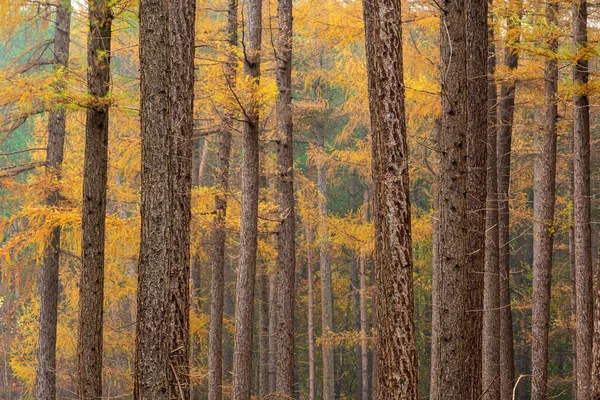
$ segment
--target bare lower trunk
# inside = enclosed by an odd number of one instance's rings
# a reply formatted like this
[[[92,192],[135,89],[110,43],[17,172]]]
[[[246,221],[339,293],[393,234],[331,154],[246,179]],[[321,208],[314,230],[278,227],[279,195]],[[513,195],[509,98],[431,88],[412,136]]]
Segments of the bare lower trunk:
[[[571,385],[571,396],[572,400],[576,400],[577,396],[577,355],[576,324],[576,283],[575,270],[574,229],[574,219],[573,210],[571,210],[569,228],[569,253],[570,275],[571,288],[570,309],[570,314],[572,321],[572,329],[570,329],[572,349],[572,369],[573,373]],[[573,159],[569,163],[569,197],[572,202],[574,193],[573,166]],[[574,153],[573,132],[572,130],[569,140],[569,150],[572,155]]]
[[[360,300],[360,347],[361,363],[360,361],[361,371],[360,375],[361,381],[361,400],[369,400],[368,360],[368,331],[367,308],[367,295],[366,272],[366,256],[361,254],[359,263],[360,265],[360,284],[359,288]],[[363,221],[367,224],[369,217],[369,205],[370,199],[369,190],[367,186],[364,193],[363,210]]]
[[[39,400],[54,400],[56,396],[56,354],[57,320],[61,227],[55,227],[51,232],[48,242],[44,249],[44,261],[40,271],[38,288],[40,299],[39,329],[37,359],[38,363],[35,390],[35,397]],[[60,179],[63,160],[66,122],[66,111],[62,106],[50,112],[48,119],[48,137],[46,163],[47,171]],[[54,51],[54,63],[56,68],[66,67],[69,58],[71,8],[70,0],[59,0],[56,11],[55,24]],[[50,207],[57,206],[60,200],[60,193],[54,188],[46,199],[46,205]],[[63,86],[59,85],[55,88],[59,92],[63,90]]]
[[[533,258],[533,288],[532,311],[532,400],[545,400],[547,396],[548,339],[550,304],[550,293],[552,270],[552,259],[554,224],[554,213],[555,195],[557,107],[556,98],[558,78],[557,60],[552,58],[545,61],[544,78],[545,110],[543,130],[536,132],[535,143],[534,186]],[[546,19],[549,29],[555,29],[557,18],[558,7],[556,3],[548,3],[546,10]],[[557,52],[558,43],[554,33],[549,31],[547,42],[550,51]]]
[[[242,167],[242,198],[240,236],[240,254],[236,289],[235,334],[233,376],[233,400],[250,400],[251,391],[254,308],[254,295],[257,243],[258,196],[259,192],[259,133],[258,94],[260,71],[260,59],[262,22],[262,0],[249,0],[244,4],[245,28],[245,65],[244,72],[247,79],[251,81],[251,92],[249,101],[245,108],[246,119],[243,126],[242,141],[243,162]]]
[[[579,0],[573,3],[573,40],[578,52],[577,62],[573,69],[573,81],[579,87],[574,100],[574,115],[573,138],[574,147],[573,158],[573,169],[574,191],[573,195],[574,213],[574,244],[576,288],[576,337],[577,359],[576,369],[577,389],[577,399],[590,399],[591,389],[592,361],[593,327],[593,282],[590,216],[591,209],[590,196],[590,129],[589,102],[585,86],[588,82],[589,77],[587,55],[587,0]]]
[[[268,342],[268,392],[272,393],[276,391],[276,380],[277,342],[277,334],[276,330],[277,324],[277,315],[276,311],[278,299],[276,289],[276,276],[272,275],[269,278],[269,290],[268,294],[269,298]]]
[[[110,3],[104,0],[94,0],[89,5],[89,17],[90,29],[88,39],[88,92],[94,97],[86,112],[86,134],[84,164],[82,224],[82,261],[79,298],[78,358],[77,377],[79,398],[98,398],[102,396],[103,324],[104,280],[104,254],[106,198],[108,159],[109,104],[106,98],[110,85],[111,29],[113,16]]]
[[[439,180],[440,173],[439,169],[434,177],[432,205],[432,262],[431,266],[432,272],[432,292],[431,296],[432,306],[431,337],[430,364],[430,373],[429,396],[430,400],[439,398],[439,383],[436,371],[438,367],[440,346],[439,339],[439,325],[441,308],[439,301],[439,294],[441,289],[439,279],[440,272],[439,249],[439,232],[440,228],[439,211]],[[435,149],[439,148],[440,123],[439,119],[436,119],[434,129],[433,139],[435,143]]]
[[[308,291],[307,295],[308,299],[308,352],[309,374],[309,379],[308,383],[309,387],[309,400],[315,400],[315,364],[314,355],[315,351],[314,346],[314,283],[313,270],[314,266],[313,233],[310,227],[305,224],[305,235],[308,248],[307,253],[308,287]]]
[[[263,399],[270,393],[269,380],[269,359],[270,353],[269,342],[270,338],[269,333],[269,309],[271,304],[269,300],[270,284],[270,276],[266,274],[261,274],[259,284],[260,291],[259,310],[259,360],[258,373],[259,377],[258,390],[258,398]]]
[[[486,237],[485,254],[484,305],[483,338],[482,342],[483,354],[482,369],[483,373],[482,378],[483,400],[500,400],[500,338],[499,334],[500,326],[500,291],[498,255],[498,218],[496,153],[498,124],[497,111],[497,92],[494,77],[496,65],[496,54],[495,50],[493,24],[491,24],[489,31],[488,72],[489,76],[488,91],[488,98],[487,175]]]

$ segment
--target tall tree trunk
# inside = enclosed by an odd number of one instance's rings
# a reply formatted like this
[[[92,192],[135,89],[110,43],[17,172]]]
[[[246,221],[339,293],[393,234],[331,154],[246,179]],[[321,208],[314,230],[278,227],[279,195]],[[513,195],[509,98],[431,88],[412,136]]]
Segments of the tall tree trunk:
[[[577,61],[573,69],[573,82],[578,86],[574,102],[574,124],[573,131],[574,151],[573,155],[574,189],[573,201],[574,205],[574,240],[576,291],[576,326],[577,360],[576,368],[577,382],[577,398],[584,400],[590,398],[592,363],[593,325],[593,282],[590,216],[591,211],[590,194],[590,128],[589,105],[586,86],[589,78],[588,66],[587,19],[587,0],[579,0],[573,3],[573,38],[577,53]]]
[[[308,309],[308,325],[307,329],[308,343],[308,353],[309,375],[308,379],[309,393],[308,400],[315,400],[315,355],[314,326],[314,250],[313,246],[314,237],[312,229],[305,222],[305,236],[308,249],[307,248],[308,291],[307,295]]]
[[[500,297],[500,380],[501,400],[512,400],[515,375],[514,370],[514,349],[510,287],[510,248],[509,244],[510,236],[509,213],[511,148],[515,100],[515,82],[514,78],[502,84],[500,89],[499,112],[500,124],[497,137],[498,210],[499,250]],[[517,12],[517,19],[510,15],[507,19],[507,31],[504,64],[508,69],[514,73],[518,66],[518,51],[515,46],[520,42],[519,22],[522,5],[522,0],[510,0],[509,7]]]
[[[373,211],[375,231],[375,268],[377,292],[377,364],[378,378],[376,392],[377,399],[417,399],[417,367],[414,322],[414,308],[410,201],[409,196],[408,155],[404,94],[401,16],[401,2],[386,0],[379,0],[372,3],[364,1],[368,76],[369,82],[369,105],[371,113],[373,170]]]
[[[35,392],[36,399],[43,400],[54,400],[56,396],[56,350],[60,248],[61,228],[57,226],[51,232],[48,243],[44,248],[44,263],[40,270],[39,283],[40,305],[38,347],[37,358],[38,364]],[[66,110],[61,106],[49,113],[46,165],[47,172],[54,175],[56,179],[60,179],[63,160],[66,122]],[[67,67],[69,56],[71,9],[71,4],[69,0],[58,0],[56,7],[54,46],[54,61],[55,68]],[[60,200],[60,194],[57,189],[53,189],[46,199],[46,205],[50,207],[57,206]],[[64,89],[64,85],[58,83],[55,90],[59,92]]]
[[[467,341],[466,331],[468,299],[467,294],[468,273],[467,256],[468,243],[467,204],[467,139],[465,129],[467,125],[467,64],[466,21],[465,14],[466,4],[464,0],[452,1],[448,0],[442,3],[440,43],[441,50],[442,104],[440,143],[441,153],[439,191],[440,220],[439,245],[440,269],[438,278],[439,282],[439,303],[440,309],[439,332],[440,351],[436,371],[438,383],[438,399],[469,399],[471,394],[467,363],[468,357],[468,349],[472,344]]]
[[[295,279],[296,262],[295,251],[295,224],[293,170],[294,157],[293,146],[292,91],[291,83],[292,65],[292,47],[293,29],[292,0],[278,0],[278,15],[277,66],[277,79],[278,95],[276,108],[277,116],[278,146],[278,186],[280,214],[281,222],[279,226],[278,241],[277,302],[277,347],[276,390],[278,396],[293,397],[294,379],[294,325]]]
[[[106,97],[109,92],[110,82],[111,30],[113,17],[111,3],[105,0],[92,0],[88,7],[90,29],[88,39],[88,92],[93,96],[86,113],[86,131],[83,186],[82,233],[82,261],[79,296],[79,321],[77,351],[78,355],[77,379],[78,385],[78,397],[83,398],[98,398],[102,396],[103,324],[105,223],[108,158],[109,103]]]
[[[277,302],[276,281],[276,276],[272,274],[269,277],[269,290],[268,294],[269,298],[268,321],[268,392],[271,393],[275,392],[276,388],[276,373],[277,351],[277,338],[276,334],[277,322],[276,306]]]
[[[600,268],[597,268],[596,273],[596,282],[597,282],[595,290],[595,313],[593,339],[592,372],[591,385],[591,394],[590,398],[595,399],[600,398],[600,285],[597,284],[600,282]],[[597,258],[600,262],[600,250],[599,248]]]
[[[317,170],[317,186],[319,193],[318,204],[319,202],[319,243],[320,263],[322,322],[322,334],[323,338],[322,347],[323,375],[323,400],[334,400],[335,396],[335,384],[334,347],[329,338],[334,329],[333,320],[333,305],[332,278],[330,265],[328,229],[328,221],[326,167],[323,165],[318,165]],[[318,146],[321,151],[324,152],[324,128],[322,122],[318,122],[316,127]]]
[[[483,313],[486,216],[486,146],[488,119],[487,100],[487,71],[488,45],[487,8],[488,0],[467,0],[467,21],[466,30],[467,52],[467,167],[468,174],[467,195],[468,242],[467,253],[467,288],[466,339],[470,346],[467,355],[468,380],[470,380],[470,399],[479,399],[482,393],[482,335]]]
[[[225,220],[227,209],[227,193],[229,186],[229,170],[232,136],[230,131],[234,122],[231,116],[226,115],[225,123],[227,127],[220,133],[217,166],[215,172],[215,182],[219,193],[215,197],[215,215],[213,233],[214,243],[211,256],[211,266],[212,276],[210,297],[211,301],[209,332],[209,367],[208,400],[222,400],[223,364],[223,320],[225,288],[226,244]],[[232,50],[228,54],[225,70],[225,77],[228,82],[235,82],[236,68],[236,57],[233,50],[238,45],[238,0],[229,0],[227,22],[228,42]]]
[[[482,377],[483,400],[500,400],[500,395],[500,296],[499,268],[498,259],[498,215],[496,153],[498,124],[497,95],[496,83],[494,77],[496,66],[496,54],[494,38],[494,23],[489,26],[488,59],[488,122],[487,145],[487,190],[485,264],[484,291],[484,313],[482,346],[483,350]],[[491,0],[487,3],[491,6]]]
[[[569,253],[570,275],[571,287],[570,310],[570,314],[572,321],[572,329],[570,329],[571,337],[572,365],[571,396],[572,400],[576,400],[577,396],[577,343],[575,327],[576,323],[576,293],[575,260],[574,239],[575,241],[574,229],[574,213],[572,209],[569,216]],[[574,163],[573,157],[569,163],[569,198],[572,202],[574,195],[574,180],[573,171]],[[574,155],[574,133],[572,129],[569,139],[569,150],[570,154]]]
[[[246,120],[244,121],[242,149],[243,153],[242,176],[242,200],[240,238],[240,257],[238,271],[236,291],[235,333],[233,379],[233,400],[249,400],[251,393],[254,297],[257,243],[257,227],[259,183],[259,137],[258,90],[260,74],[260,62],[262,19],[262,0],[248,0],[245,4],[245,40],[244,69],[245,76],[252,84],[250,98],[245,107]]]
[[[359,262],[360,266],[360,285],[359,289],[360,305],[360,349],[361,359],[360,364],[361,370],[360,374],[361,384],[361,400],[369,400],[368,363],[368,342],[367,299],[366,270],[366,256],[361,253]],[[369,190],[367,186],[364,193],[363,210],[363,222],[367,224],[369,217],[369,205],[370,199]]]
[[[360,300],[360,280],[359,275],[360,273],[356,255],[352,252],[351,257],[351,279],[350,290],[352,291],[353,303],[353,314],[354,330],[360,335],[361,329]],[[357,345],[354,348],[356,363],[356,387],[354,388],[357,398],[362,392],[362,366],[361,349],[360,336]]]
[[[259,316],[259,368],[258,399],[264,399],[270,393],[269,380],[269,358],[270,354],[269,341],[270,341],[269,330],[270,315],[269,311],[271,304],[269,296],[270,292],[270,276],[267,272],[268,267],[266,266],[265,271],[260,276],[259,289],[260,287]]]
[[[535,139],[534,187],[533,257],[533,288],[532,311],[532,400],[545,400],[547,395],[548,339],[550,303],[550,292],[552,269],[552,252],[553,248],[555,189],[557,125],[557,102],[556,97],[558,82],[558,74],[557,61],[554,57],[545,60],[544,76],[545,113],[543,130],[536,132]],[[556,28],[558,9],[558,3],[548,3],[546,7],[546,20],[548,28],[552,30]],[[552,52],[556,52],[558,48],[558,42],[553,32],[548,32],[547,47]]]

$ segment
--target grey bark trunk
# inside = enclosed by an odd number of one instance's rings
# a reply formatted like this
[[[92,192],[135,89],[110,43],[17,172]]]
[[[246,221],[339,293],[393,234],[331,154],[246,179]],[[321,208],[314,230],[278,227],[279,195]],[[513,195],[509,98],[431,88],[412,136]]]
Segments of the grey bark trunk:
[[[369,400],[368,347],[368,331],[367,308],[367,295],[366,272],[366,256],[361,253],[359,262],[360,266],[360,271],[359,275],[360,279],[359,293],[360,311],[360,351],[361,359],[360,364],[361,370],[360,374],[361,384],[361,400]],[[367,224],[369,217],[369,208],[370,196],[368,187],[367,187],[364,194],[363,209],[363,221]]]
[[[555,181],[556,166],[557,102],[556,97],[558,82],[558,71],[556,58],[545,60],[544,75],[545,114],[543,129],[535,134],[534,191],[533,253],[533,288],[532,311],[532,400],[546,400],[547,394],[548,343],[550,301],[550,291],[552,271],[552,258],[554,227]],[[548,3],[546,7],[546,19],[549,29],[554,29],[557,22],[558,7],[557,3]],[[555,34],[549,31],[546,43],[550,51],[557,52],[558,44]]]
[[[307,253],[308,285],[308,291],[307,295],[308,299],[308,352],[309,374],[309,400],[315,400],[315,355],[314,326],[314,246],[314,236],[311,228],[305,223],[305,233],[307,245],[308,246]]]
[[[35,389],[35,399],[40,400],[54,400],[56,396],[56,348],[60,249],[61,227],[55,227],[51,232],[48,243],[44,249],[44,261],[40,271],[38,289],[40,297],[39,329],[37,358],[38,364]],[[64,151],[66,116],[66,110],[61,106],[49,113],[46,165],[47,172],[54,174],[56,178],[60,180]],[[67,67],[69,56],[71,9],[70,0],[58,0],[55,21],[54,52],[54,64],[55,68]],[[53,189],[46,199],[46,205],[50,207],[56,206],[60,200],[60,193]],[[63,91],[63,86],[59,84],[56,88],[57,92]]]
[[[93,0],[89,5],[88,67],[88,91],[92,97],[86,113],[86,133],[84,163],[82,226],[82,261],[79,294],[79,321],[77,351],[78,355],[77,378],[79,397],[95,399],[102,396],[103,323],[104,281],[104,259],[106,196],[108,164],[109,103],[106,98],[109,92],[110,84],[111,32],[113,16],[110,3],[105,0]]]
[[[249,400],[251,393],[253,328],[254,314],[254,295],[257,243],[257,229],[259,182],[259,136],[258,89],[260,74],[260,61],[262,22],[262,0],[249,0],[244,4],[245,30],[245,40],[244,69],[245,76],[252,82],[251,94],[248,103],[244,105],[246,118],[243,128],[242,141],[243,162],[242,167],[242,200],[240,238],[240,255],[236,288],[235,335],[233,375],[233,400]]]

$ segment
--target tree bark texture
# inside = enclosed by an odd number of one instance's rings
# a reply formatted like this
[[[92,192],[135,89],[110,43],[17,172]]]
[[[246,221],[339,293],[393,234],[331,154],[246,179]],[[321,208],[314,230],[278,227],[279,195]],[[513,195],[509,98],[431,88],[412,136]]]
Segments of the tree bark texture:
[[[497,139],[498,208],[499,252],[500,296],[500,376],[501,400],[512,400],[515,376],[514,369],[514,349],[510,286],[510,236],[509,213],[512,135],[515,100],[515,80],[511,79],[501,84],[499,104],[499,116],[500,122]],[[522,0],[511,0],[509,4],[510,8],[517,11],[516,19],[514,15],[507,17],[507,44],[504,51],[504,65],[514,73],[518,66],[518,51],[516,47],[520,41],[520,14],[522,6]]]
[[[467,357],[468,378],[470,382],[470,391],[469,398],[474,400],[479,399],[482,393],[482,339],[484,284],[486,209],[486,162],[487,150],[486,146],[488,121],[487,96],[487,65],[488,53],[487,0],[467,0],[467,22],[466,29],[467,51],[467,72],[468,76],[467,87],[467,168],[468,172],[467,197],[468,242],[467,255],[467,285],[468,289],[467,300],[466,332],[469,351]]]
[[[82,262],[79,293],[79,321],[77,350],[78,354],[77,380],[79,397],[93,399],[102,397],[103,322],[105,221],[108,160],[109,103],[106,97],[109,93],[110,83],[111,31],[113,16],[111,4],[105,0],[93,0],[89,4],[88,65],[88,92],[91,96],[86,113],[86,130],[83,187],[82,234]]]
[[[589,103],[586,86],[589,79],[587,47],[587,0],[579,0],[573,3],[573,39],[577,54],[577,61],[573,68],[573,80],[577,87],[574,99],[573,151],[573,175],[574,191],[573,195],[574,211],[574,243],[576,290],[576,337],[577,359],[576,369],[577,391],[577,398],[585,400],[590,398],[592,363],[593,325],[594,316],[592,283],[593,279],[590,216],[591,211],[590,172],[590,126]]]
[[[245,35],[244,73],[252,85],[249,103],[244,105],[246,118],[243,123],[242,144],[243,159],[242,168],[242,201],[240,235],[240,255],[236,291],[235,332],[233,378],[233,400],[249,400],[251,393],[254,308],[254,299],[257,241],[258,196],[259,192],[259,133],[258,90],[260,74],[260,62],[262,19],[262,0],[249,0],[244,5]]]
[[[308,299],[308,336],[308,352],[309,374],[309,395],[308,400],[315,400],[315,355],[314,324],[314,249],[313,245],[314,237],[312,229],[305,223],[305,233],[308,249],[307,249],[308,291],[307,295]]]
[[[226,128],[220,134],[219,141],[217,166],[215,172],[215,182],[219,193],[215,197],[215,215],[213,233],[214,243],[211,256],[211,269],[212,273],[211,290],[211,304],[209,330],[209,372],[208,395],[209,400],[222,400],[223,363],[223,320],[225,285],[226,251],[226,240],[225,219],[227,211],[227,194],[229,187],[229,170],[232,136],[230,131],[234,125],[231,116],[226,116]],[[236,59],[233,49],[238,45],[238,0],[229,0],[228,7],[227,22],[228,40],[231,50],[228,55],[225,69],[226,81],[235,83],[236,67]]]
[[[369,400],[368,347],[368,330],[367,307],[367,295],[366,272],[366,256],[361,253],[359,262],[360,266],[359,276],[360,282],[359,290],[360,314],[360,363],[361,371],[359,375],[361,382],[361,400]],[[367,187],[364,194],[363,209],[363,221],[367,224],[369,217],[369,210],[370,196],[368,187]]]
[[[373,212],[375,231],[375,267],[377,298],[376,316],[377,322],[377,367],[378,375],[376,393],[377,399],[417,399],[417,368],[414,323],[414,303],[412,273],[412,252],[408,165],[408,154],[404,94],[401,17],[401,6],[398,1],[378,0],[373,2],[364,1],[368,77],[369,81],[369,104],[371,113],[373,170]]]
[[[533,259],[532,337],[532,400],[545,400],[547,395],[548,342],[550,303],[550,290],[552,271],[552,257],[554,230],[555,183],[556,165],[557,117],[557,104],[556,97],[558,82],[557,59],[550,58],[545,61],[544,72],[544,83],[545,111],[543,129],[537,132],[535,138],[534,185]],[[546,7],[546,19],[549,29],[554,29],[557,22],[558,3],[548,3]],[[549,31],[547,42],[548,51],[556,52],[558,48],[558,43],[555,35]]]
[[[490,24],[489,31],[488,54],[488,93],[487,162],[487,177],[486,181],[487,189],[485,262],[484,289],[484,314],[482,347],[483,351],[482,370],[482,384],[483,400],[500,400],[500,394],[500,280],[498,259],[499,243],[498,229],[497,172],[496,164],[498,120],[497,97],[496,83],[494,77],[496,66],[496,52],[495,48],[493,24]]]
[[[44,248],[44,261],[40,271],[39,280],[40,309],[39,322],[38,350],[37,355],[38,367],[36,379],[35,396],[36,400],[54,400],[56,396],[56,349],[58,302],[59,270],[61,227],[57,226],[52,230],[47,244]],[[46,170],[55,179],[60,180],[63,160],[66,125],[66,110],[62,107],[58,107],[49,113]],[[69,56],[71,12],[71,4],[69,0],[59,0],[56,7],[54,46],[54,68],[67,68]],[[46,198],[46,206],[53,207],[58,206],[60,199],[60,194],[57,189],[53,189]],[[57,84],[56,91],[60,92],[64,89],[64,84]]]
[[[293,167],[294,161],[292,107],[292,88],[291,84],[293,23],[292,0],[278,0],[277,70],[276,77],[278,93],[276,108],[277,117],[278,145],[278,183],[280,219],[278,238],[277,302],[277,340],[276,397],[289,398],[293,397],[294,379],[294,315],[296,258],[295,253],[295,225]]]
[[[439,390],[438,376],[436,372],[439,362],[439,353],[440,349],[439,334],[439,325],[441,308],[439,301],[440,286],[439,277],[440,272],[439,251],[439,233],[440,229],[439,210],[439,186],[440,172],[438,168],[437,174],[434,177],[433,187],[432,210],[432,276],[432,297],[431,295],[432,307],[431,336],[430,359],[430,371],[429,398],[433,399],[437,399],[439,395],[438,388]],[[435,148],[439,150],[440,136],[440,120],[436,119],[434,124],[433,139],[435,144]],[[439,154],[437,160],[439,163]]]

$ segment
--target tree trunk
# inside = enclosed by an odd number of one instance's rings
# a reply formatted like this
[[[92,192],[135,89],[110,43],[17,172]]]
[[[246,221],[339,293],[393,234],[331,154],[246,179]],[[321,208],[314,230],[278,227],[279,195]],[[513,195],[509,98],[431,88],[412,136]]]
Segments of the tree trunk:
[[[401,6],[399,2],[387,0],[379,0],[372,3],[364,1],[367,58],[367,68],[369,83],[369,105],[371,113],[373,169],[373,211],[375,231],[375,268],[377,292],[377,366],[378,376],[376,392],[377,399],[417,399],[417,368],[414,323],[414,303],[412,277],[412,252],[408,165],[408,154],[404,94],[401,18]]]
[[[467,46],[465,34],[466,22],[465,13],[466,1],[458,1],[444,1],[441,22],[440,45],[441,49],[442,103],[440,146],[441,153],[439,191],[440,220],[439,245],[440,268],[438,280],[440,289],[439,298],[440,313],[439,330],[440,351],[436,372],[439,386],[437,399],[470,399],[471,389],[468,364],[468,348],[473,344],[467,341],[466,330],[468,303],[467,292],[468,276],[467,253],[469,236],[467,222],[467,139],[465,129],[467,124]]]
[[[591,394],[590,398],[595,399],[600,399],[600,317],[600,285],[596,285],[594,330],[593,335],[593,352],[591,388]],[[596,282],[600,282],[600,268],[597,268],[596,273]],[[597,260],[600,260],[600,250],[599,248]]]
[[[351,257],[351,283],[350,288],[353,298],[353,315],[354,329],[359,336],[361,331],[360,296],[360,279],[359,275],[360,273],[356,255],[352,252]],[[359,397],[362,392],[362,364],[361,349],[360,336],[357,344],[354,348],[356,363],[356,386],[354,389],[357,397]]]
[[[291,81],[292,65],[292,39],[293,29],[292,0],[278,0],[278,17],[277,64],[277,79],[278,95],[276,108],[277,116],[278,146],[278,186],[280,214],[281,222],[279,226],[278,241],[277,302],[277,346],[276,391],[279,397],[292,397],[294,392],[294,324],[295,278],[296,261],[295,252],[295,224],[293,170],[294,159],[293,146],[292,95]]]
[[[230,131],[233,127],[234,120],[227,114],[225,120],[226,128],[220,133],[217,166],[215,172],[215,182],[219,193],[215,197],[215,215],[213,233],[214,243],[211,256],[211,266],[212,276],[210,297],[211,301],[211,312],[209,327],[209,367],[208,400],[222,400],[223,364],[223,320],[225,288],[226,248],[226,239],[225,220],[227,209],[227,193],[229,186],[229,171],[232,135]],[[232,50],[228,53],[225,69],[225,76],[228,82],[235,82],[236,68],[236,56],[233,51],[238,43],[238,0],[229,0],[227,19],[228,43]]]
[[[498,124],[497,105],[497,91],[494,76],[496,65],[496,54],[494,38],[494,23],[489,26],[488,59],[488,123],[487,146],[487,189],[485,263],[483,341],[482,339],[483,357],[482,367],[483,373],[482,378],[483,400],[500,400],[500,394],[500,289],[498,255],[498,215],[496,153]]]
[[[577,61],[573,69],[573,82],[578,86],[576,95],[574,99],[574,124],[573,131],[574,151],[573,155],[574,189],[573,199],[574,207],[574,242],[576,289],[576,332],[577,362],[576,366],[577,392],[577,398],[584,400],[590,398],[592,363],[593,325],[593,282],[590,215],[591,211],[590,194],[590,128],[589,103],[586,86],[589,78],[587,54],[588,49],[587,36],[587,0],[579,0],[573,3],[573,38],[577,51]]]
[[[558,81],[557,59],[552,58],[545,60],[544,77],[545,112],[543,129],[535,134],[534,193],[533,252],[533,287],[532,310],[532,400],[545,400],[547,395],[548,335],[549,327],[550,295],[554,225],[555,183],[556,164],[557,118],[557,104],[556,97]],[[549,3],[546,7],[546,20],[549,29],[554,30],[557,22],[558,3]],[[556,52],[558,48],[558,42],[553,32],[548,32],[547,44],[550,51]]]
[[[240,235],[240,255],[236,290],[235,335],[233,375],[233,400],[249,400],[251,393],[254,307],[254,295],[257,243],[258,196],[259,192],[259,138],[258,89],[260,73],[260,59],[262,23],[262,0],[248,0],[245,4],[245,45],[244,72],[247,79],[251,81],[251,92],[249,101],[245,106],[246,119],[243,126],[242,141],[243,160],[242,167],[242,201]]]
[[[269,331],[270,314],[269,311],[271,304],[269,296],[270,292],[270,284],[271,278],[266,271],[269,267],[265,266],[265,271],[260,276],[259,286],[260,290],[259,315],[259,368],[258,399],[264,399],[270,393],[269,380],[269,361],[270,351],[269,344],[270,340]]]
[[[509,216],[511,148],[515,98],[515,80],[511,79],[501,85],[499,107],[500,124],[497,139],[498,208],[499,252],[500,296],[500,380],[501,400],[512,400],[515,376],[514,371],[514,349],[511,305],[510,300],[510,248],[509,244],[510,236]],[[518,66],[518,51],[515,46],[520,42],[519,22],[522,5],[522,0],[511,0],[508,5],[518,13],[519,18],[507,17],[507,23],[508,27],[504,59],[504,65],[514,73]]]
[[[439,363],[440,340],[439,329],[439,325],[441,308],[439,301],[439,294],[441,289],[439,278],[440,273],[439,244],[439,233],[440,229],[439,210],[439,185],[440,174],[439,167],[434,179],[432,193],[433,193],[432,204],[432,290],[431,300],[432,304],[431,339],[430,356],[430,373],[429,396],[430,400],[439,398],[439,385],[438,376],[436,373]],[[440,119],[435,119],[434,126],[433,138],[436,150],[438,150],[440,141]]]
[[[113,17],[111,3],[105,0],[95,0],[89,3],[88,70],[88,92],[93,96],[86,112],[86,131],[83,186],[82,233],[82,261],[79,294],[79,321],[77,349],[78,353],[77,381],[78,385],[78,397],[83,398],[100,398],[102,394],[103,326],[105,223],[108,158],[109,103],[106,97],[109,92],[110,84],[111,30]]]
[[[577,396],[577,343],[575,327],[576,323],[576,296],[575,257],[574,242],[575,238],[574,233],[574,213],[572,209],[569,216],[569,253],[570,275],[571,287],[570,310],[570,314],[572,321],[572,329],[570,329],[571,338],[572,364],[571,396],[572,400],[576,400]],[[574,194],[573,157],[569,163],[569,199],[573,202]],[[569,150],[570,154],[574,155],[574,133],[572,129],[569,139]]]
[[[269,317],[268,322],[268,393],[273,393],[276,389],[276,373],[277,351],[277,342],[276,331],[277,323],[276,304],[278,303],[276,289],[276,276],[270,274],[269,279],[269,286],[268,299],[269,303],[268,314]]]
[[[469,350],[467,354],[467,372],[470,383],[470,392],[469,399],[478,400],[482,393],[482,335],[483,313],[486,216],[486,146],[488,121],[487,96],[487,63],[488,53],[487,0],[467,0],[467,26],[466,30],[467,50],[467,115],[467,169],[468,173],[467,196],[468,243],[467,252],[467,288],[466,340],[469,344]]]
[[[360,305],[360,352],[361,358],[360,363],[361,371],[359,375],[361,380],[361,400],[369,400],[368,366],[368,332],[367,309],[367,296],[366,273],[366,256],[361,253],[359,262],[360,266],[360,285],[359,289]],[[369,216],[369,204],[370,200],[368,187],[367,187],[364,194],[363,211],[363,221],[367,224]]]
[[[309,375],[308,379],[309,393],[308,400],[315,400],[315,359],[314,355],[315,351],[314,346],[315,343],[314,338],[314,266],[314,254],[313,243],[314,239],[312,229],[305,222],[305,235],[307,246],[308,291],[307,295],[308,309],[308,330],[308,353]]]
[[[54,400],[56,396],[56,350],[60,247],[61,229],[59,225],[51,231],[48,243],[44,248],[44,262],[40,271],[39,282],[40,305],[38,347],[37,357],[38,365],[35,390],[35,398],[41,400]],[[61,106],[49,113],[46,165],[47,172],[55,175],[56,180],[60,180],[64,151],[66,116],[66,110]],[[69,56],[71,9],[71,4],[69,0],[58,0],[55,20],[54,53],[54,62],[55,68],[67,67]],[[60,194],[57,189],[53,189],[46,199],[46,205],[50,207],[57,206],[60,200]],[[57,83],[56,92],[63,91],[64,85]]]
[[[334,400],[335,396],[335,378],[334,355],[334,348],[329,338],[333,331],[333,300],[328,237],[328,221],[326,169],[324,165],[317,165],[317,186],[319,193],[318,201],[319,205],[319,242],[320,264],[321,291],[322,323],[322,335],[323,339],[322,346],[323,376],[323,400]],[[319,149],[324,153],[324,127],[320,121],[316,127],[318,144]]]

